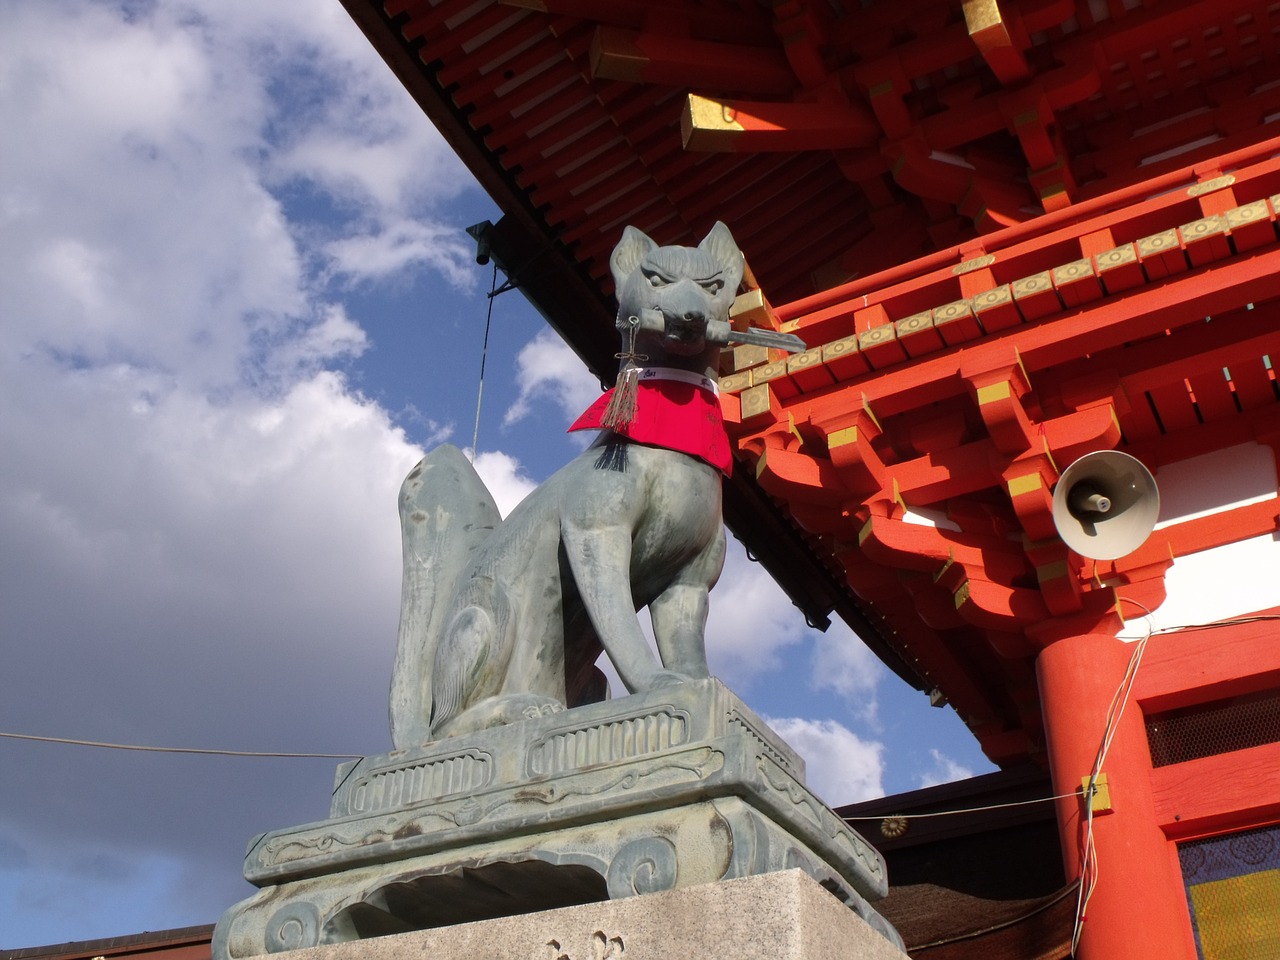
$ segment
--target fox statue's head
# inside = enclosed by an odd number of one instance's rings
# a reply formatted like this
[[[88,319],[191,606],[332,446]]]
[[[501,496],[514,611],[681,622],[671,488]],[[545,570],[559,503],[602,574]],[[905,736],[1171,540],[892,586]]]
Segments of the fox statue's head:
[[[706,367],[714,368],[717,354],[725,341],[728,315],[743,277],[744,265],[743,255],[726,226],[718,221],[698,247],[659,246],[641,231],[628,225],[610,260],[619,306],[617,325],[622,334],[624,352],[629,349],[634,330],[634,352],[647,358],[644,364],[672,366],[703,372]]]

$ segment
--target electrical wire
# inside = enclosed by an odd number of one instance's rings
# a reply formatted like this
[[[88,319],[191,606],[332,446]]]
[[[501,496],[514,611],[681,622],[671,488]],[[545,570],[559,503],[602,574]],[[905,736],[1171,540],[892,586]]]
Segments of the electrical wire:
[[[1145,634],[1136,642],[1122,678],[1108,707],[1101,741],[1082,797],[1085,807],[1085,817],[1080,840],[1080,873],[1070,955],[1075,958],[1087,915],[1088,906],[1096,889],[1100,873],[1093,828],[1094,815],[1093,799],[1097,791],[1097,782],[1128,703],[1147,644],[1153,634],[1152,612],[1145,605],[1129,598],[1117,596],[1117,603],[1128,602],[1144,611]]]
[[[143,752],[268,758],[361,759],[363,755],[314,753],[240,751],[217,749],[162,747],[116,743],[0,732],[0,738],[39,742]]]
[[[1268,614],[1224,619],[1205,623],[1163,627],[1152,631],[1150,635],[1162,635],[1179,632],[1195,631],[1213,629],[1259,622],[1280,621],[1280,615]]]
[[[1058,795],[1004,803],[939,811],[917,813],[885,814],[841,817],[847,822],[879,821],[889,819],[898,819],[907,820],[958,815],[970,813],[990,811],[1046,803],[1077,796],[1074,792],[1069,794]]]
[[[497,274],[498,268],[496,260],[493,264],[493,271],[490,291],[488,295],[487,315],[482,348],[475,419],[471,452],[471,462],[474,464],[478,451],[478,434],[480,425],[481,409],[487,354],[487,350],[493,313],[493,305],[497,295]]]
[[[1015,926],[1051,908],[1073,893],[1078,885],[1078,881],[1065,887],[1050,899],[1037,905],[1022,915],[965,933],[942,938],[921,944],[908,946],[907,951],[910,955],[939,947],[975,939]]]
[[[1110,748],[1136,678],[1136,674],[1149,640],[1153,636],[1185,631],[1212,629],[1258,622],[1280,621],[1280,615],[1261,615],[1223,619],[1211,622],[1152,629],[1152,611],[1138,601],[1125,597],[1118,597],[1117,602],[1122,601],[1141,608],[1147,629],[1145,634],[1135,642],[1135,648],[1115,695],[1108,709],[1103,738],[1085,792],[1091,799],[1096,790],[1096,782]],[[895,813],[842,817],[847,822],[870,822],[891,819],[906,820],[956,815],[1052,802],[1082,796],[1077,792],[999,804],[922,813]],[[1090,873],[1096,879],[1097,868],[1096,853],[1092,844],[1092,803],[1086,814],[1087,847],[1082,843],[1081,862],[1091,861]],[[1086,905],[1088,896],[1092,896],[1092,886],[1085,892],[1083,881],[1078,889],[1082,890]]]
[[[1218,628],[1256,622],[1280,620],[1280,615],[1261,615],[1228,619],[1207,623],[1148,630],[1138,641],[1119,688],[1109,707],[1103,740],[1087,788],[1090,798],[1096,789],[1096,783],[1130,694],[1147,642],[1152,636],[1180,631]],[[267,758],[361,759],[361,754],[247,751],[201,748],[162,747],[0,732],[0,738],[37,742],[143,752]],[[846,822],[866,822],[890,819],[920,819],[990,811],[1046,803],[1078,796],[1075,792],[1026,800],[941,811],[843,817]],[[1151,610],[1130,598],[1117,598],[1141,608],[1150,629]],[[1091,829],[1091,803],[1086,822]]]
[[[219,749],[160,747],[0,732],[0,738],[37,742],[145,752],[243,757],[278,758],[361,759],[363,755],[358,754],[240,751]],[[1013,802],[943,811],[921,813],[844,817],[845,822],[938,817],[996,810],[1045,803],[1076,796],[1074,793]]]

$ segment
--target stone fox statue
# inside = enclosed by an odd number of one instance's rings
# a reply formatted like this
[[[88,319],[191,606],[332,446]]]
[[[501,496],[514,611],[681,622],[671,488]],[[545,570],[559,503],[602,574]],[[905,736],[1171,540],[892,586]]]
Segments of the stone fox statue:
[[[725,550],[721,511],[721,474],[730,464],[714,389],[716,364],[723,336],[708,340],[708,324],[722,332],[743,274],[743,257],[727,228],[719,222],[697,248],[659,246],[630,226],[611,256],[626,367],[615,390],[628,393],[625,415],[602,416],[603,398],[576,426],[607,425],[594,444],[529,495],[504,521],[472,467],[454,446],[436,447],[408,476],[399,495],[405,557],[401,623],[391,700],[392,735],[399,749],[604,698],[604,678],[593,665],[603,647],[630,692],[709,675],[703,640],[709,592],[721,572]],[[639,627],[635,611],[648,605],[661,662],[657,662]]]

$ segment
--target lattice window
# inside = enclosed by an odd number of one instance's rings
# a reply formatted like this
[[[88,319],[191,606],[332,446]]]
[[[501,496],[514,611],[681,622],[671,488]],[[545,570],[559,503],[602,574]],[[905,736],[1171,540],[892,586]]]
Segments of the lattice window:
[[[1265,692],[1230,698],[1147,716],[1146,727],[1153,766],[1159,767],[1280,741],[1280,691]]]

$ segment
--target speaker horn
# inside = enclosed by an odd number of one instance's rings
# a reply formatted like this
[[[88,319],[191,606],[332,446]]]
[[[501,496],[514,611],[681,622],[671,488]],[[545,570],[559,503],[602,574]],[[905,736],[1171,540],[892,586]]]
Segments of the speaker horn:
[[[1117,451],[1098,451],[1084,456],[1072,463],[1062,474],[1054,491],[1052,512],[1054,524],[1060,536],[1073,551],[1090,559],[1113,560],[1131,553],[1144,543],[1154,528],[1159,512],[1159,492],[1153,476],[1142,463],[1130,455]]]

